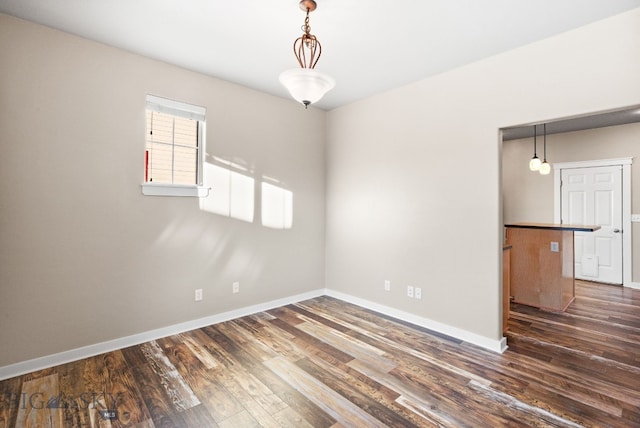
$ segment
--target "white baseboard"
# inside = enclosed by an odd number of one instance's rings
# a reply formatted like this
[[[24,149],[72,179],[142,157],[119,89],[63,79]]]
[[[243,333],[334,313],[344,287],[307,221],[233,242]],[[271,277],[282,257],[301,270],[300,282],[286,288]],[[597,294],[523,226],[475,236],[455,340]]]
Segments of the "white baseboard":
[[[629,288],[636,289],[640,290],[640,283],[636,282],[630,282],[632,283],[624,284],[625,287]]]
[[[325,289],[316,290],[292,296],[246,307],[182,323],[129,336],[86,346],[5,366],[0,367],[0,380],[8,379],[13,377],[105,353],[165,337],[196,329],[252,314],[324,295]]]
[[[246,307],[174,325],[129,336],[86,346],[5,366],[0,367],[0,380],[8,379],[13,377],[97,355],[207,326],[313,298],[326,295],[396,318],[475,345],[494,352],[502,353],[507,349],[506,338],[494,340],[479,335],[406,312],[336,291],[325,289],[319,289],[313,291]]]
[[[507,347],[506,339],[504,336],[499,340],[492,339],[461,329],[454,327],[426,318],[380,304],[356,297],[337,291],[326,289],[326,295],[368,309],[420,326],[451,337],[460,340],[470,343],[493,352],[502,353],[506,351]]]

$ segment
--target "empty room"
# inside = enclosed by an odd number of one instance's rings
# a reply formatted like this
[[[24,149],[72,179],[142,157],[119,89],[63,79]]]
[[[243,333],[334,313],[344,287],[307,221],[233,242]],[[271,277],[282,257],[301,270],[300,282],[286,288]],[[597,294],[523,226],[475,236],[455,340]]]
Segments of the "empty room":
[[[507,427],[640,427],[640,0],[527,0],[358,2],[352,0],[252,1],[0,0],[0,427]]]

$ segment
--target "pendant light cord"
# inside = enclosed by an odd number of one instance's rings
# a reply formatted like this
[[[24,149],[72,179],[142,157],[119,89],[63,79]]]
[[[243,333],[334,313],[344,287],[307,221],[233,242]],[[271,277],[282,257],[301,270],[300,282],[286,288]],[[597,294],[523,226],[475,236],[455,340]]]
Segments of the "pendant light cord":
[[[544,162],[546,162],[546,122],[543,126],[543,130],[544,136],[543,140],[544,146],[544,152],[543,154],[544,158]]]

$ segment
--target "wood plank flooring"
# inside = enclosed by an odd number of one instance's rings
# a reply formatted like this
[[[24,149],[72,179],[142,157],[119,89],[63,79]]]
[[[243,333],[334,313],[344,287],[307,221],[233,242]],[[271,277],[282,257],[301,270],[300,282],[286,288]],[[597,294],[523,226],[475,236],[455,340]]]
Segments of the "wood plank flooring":
[[[524,426],[547,427],[640,427],[640,292],[619,287],[577,282],[577,301],[564,313],[552,313],[521,305],[513,305],[508,334],[509,351],[500,355],[328,297],[322,297],[127,348],[0,382],[0,428],[19,427],[428,427],[513,427]]]

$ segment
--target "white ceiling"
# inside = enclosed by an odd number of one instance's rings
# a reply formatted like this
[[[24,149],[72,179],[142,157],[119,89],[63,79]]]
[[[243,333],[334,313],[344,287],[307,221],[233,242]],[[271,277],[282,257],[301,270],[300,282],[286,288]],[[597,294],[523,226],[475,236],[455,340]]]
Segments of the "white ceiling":
[[[640,7],[640,0],[376,0],[368,2],[357,0],[317,0],[318,9],[310,15],[311,32],[322,42],[323,53],[316,69],[334,77],[338,85],[315,106],[330,109],[508,50],[635,8]],[[279,72],[298,66],[292,50],[293,40],[300,35],[304,17],[295,0],[0,0],[0,12],[26,19],[94,40],[283,97],[289,96],[278,80]]]

